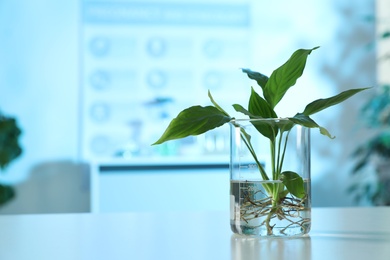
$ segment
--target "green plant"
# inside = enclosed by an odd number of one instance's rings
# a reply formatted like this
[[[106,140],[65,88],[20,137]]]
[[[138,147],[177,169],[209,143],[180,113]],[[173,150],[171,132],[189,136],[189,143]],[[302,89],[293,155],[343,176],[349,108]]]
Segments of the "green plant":
[[[272,215],[276,214],[280,217],[286,217],[280,210],[280,203],[289,193],[298,198],[306,197],[303,180],[299,174],[282,168],[285,149],[281,143],[285,144],[291,129],[296,125],[300,125],[311,128],[318,128],[321,134],[333,138],[327,130],[316,123],[310,116],[345,100],[366,88],[348,90],[328,98],[315,100],[306,106],[303,112],[298,113],[291,117],[286,117],[278,123],[274,120],[262,120],[262,123],[254,125],[259,133],[269,139],[271,160],[273,166],[271,173],[267,173],[257,158],[256,152],[253,148],[251,142],[251,136],[241,127],[241,135],[248,149],[255,160],[262,180],[282,180],[282,186],[265,184],[264,188],[271,200],[272,205],[266,225],[270,234],[272,228],[269,224]],[[233,104],[233,108],[251,119],[275,119],[280,118],[274,110],[275,106],[281,101],[290,87],[294,86],[297,80],[303,73],[308,55],[318,47],[310,49],[300,49],[294,52],[286,62],[272,73],[270,77],[248,69],[241,69],[251,79],[256,81],[260,88],[252,87],[247,109],[238,104]],[[208,95],[212,105],[204,107],[200,106],[192,106],[179,113],[177,117],[172,120],[163,134],[153,145],[160,144],[169,140],[179,139],[192,135],[199,135],[230,122],[234,124],[234,117],[230,116],[214,99],[209,90]],[[262,96],[257,92],[261,90]]]
[[[359,203],[365,200],[374,205],[390,205],[390,194],[388,190],[390,186],[390,176],[386,178],[378,177],[380,169],[380,164],[390,159],[390,84],[384,84],[378,87],[377,92],[368,99],[361,108],[359,118],[364,127],[374,132],[372,137],[358,145],[351,155],[355,159],[355,163],[351,173],[356,180],[348,187],[347,192],[353,196],[355,203]],[[380,53],[378,62],[390,62],[390,50]],[[390,40],[390,31],[387,27],[386,30],[382,31],[379,36],[380,41]],[[376,181],[372,182],[370,177],[375,177]],[[373,166],[375,170],[370,170],[368,166]]]
[[[377,129],[378,131],[375,135],[366,142],[361,145],[354,150],[353,156],[359,158],[353,170],[355,174],[368,164],[372,155],[377,155],[381,157],[388,158],[390,157],[390,91],[390,85],[384,85],[377,94],[372,97],[361,109],[360,118],[366,127],[372,129]]]
[[[374,130],[375,134],[365,142],[361,144],[353,151],[352,156],[356,161],[351,173],[356,177],[360,177],[357,182],[352,184],[348,189],[348,192],[353,195],[356,203],[358,203],[366,199],[371,203],[375,205],[390,205],[390,197],[381,196],[388,193],[387,188],[380,182],[384,180],[378,179],[376,183],[372,184],[361,179],[365,179],[367,174],[366,170],[368,166],[373,165],[377,168],[377,163],[381,161],[387,161],[390,157],[390,85],[385,85],[380,87],[379,91],[367,101],[367,103],[361,108],[360,118],[363,122],[366,128]],[[375,169],[375,174],[377,174],[378,169]],[[372,160],[377,157],[380,160]]]
[[[21,132],[14,118],[4,116],[0,112],[0,170],[4,169],[15,159],[21,155],[22,151],[18,141]],[[5,203],[14,197],[15,193],[12,187],[8,185],[4,185],[0,184],[0,205]]]

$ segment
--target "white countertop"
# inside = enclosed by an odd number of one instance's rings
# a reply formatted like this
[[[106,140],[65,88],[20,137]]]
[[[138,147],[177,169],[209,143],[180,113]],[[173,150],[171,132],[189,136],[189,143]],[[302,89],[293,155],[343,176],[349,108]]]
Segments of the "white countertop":
[[[330,260],[367,259],[373,260],[390,259],[390,208],[382,207],[378,208],[314,208],[312,216],[312,230],[309,236],[300,238],[245,238],[234,235],[230,230],[228,212],[186,212],[86,214],[10,215],[0,216],[0,260],[45,260],[110,259],[154,259],[158,260],[173,259],[187,260],[192,259],[235,259],[289,259],[293,260],[318,259]]]

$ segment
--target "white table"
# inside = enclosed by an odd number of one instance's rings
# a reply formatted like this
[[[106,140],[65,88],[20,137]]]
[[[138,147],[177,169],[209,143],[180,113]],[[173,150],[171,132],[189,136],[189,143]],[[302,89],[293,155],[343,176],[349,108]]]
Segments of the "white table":
[[[301,238],[281,239],[271,239],[267,238],[249,239],[236,236],[229,230],[229,212],[186,212],[95,214],[9,215],[0,216],[0,260],[53,260],[102,259],[106,260],[121,259],[154,259],[158,260],[173,259],[187,260],[192,259],[206,260],[235,259],[289,259],[293,260],[318,259],[330,260],[367,259],[371,260],[390,259],[390,208],[314,208],[311,236]]]

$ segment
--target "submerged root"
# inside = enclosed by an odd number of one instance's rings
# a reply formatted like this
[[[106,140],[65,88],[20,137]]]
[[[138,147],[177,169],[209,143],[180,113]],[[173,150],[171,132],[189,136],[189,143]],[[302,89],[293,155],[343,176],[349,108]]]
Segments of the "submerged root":
[[[263,191],[258,191],[254,192],[248,192],[244,197],[240,209],[240,219],[246,223],[248,228],[253,229],[261,228],[263,225],[266,229],[268,235],[273,235],[273,231],[276,225],[271,223],[275,218],[285,223],[278,232],[287,235],[286,230],[293,227],[300,227],[304,234],[310,223],[310,218],[305,218],[301,212],[306,210],[305,203],[306,198],[296,198],[291,195],[281,198],[277,201],[274,201],[272,197],[268,196]],[[249,225],[252,220],[265,218],[260,224],[255,226]],[[258,192],[262,193],[261,199],[255,199]]]

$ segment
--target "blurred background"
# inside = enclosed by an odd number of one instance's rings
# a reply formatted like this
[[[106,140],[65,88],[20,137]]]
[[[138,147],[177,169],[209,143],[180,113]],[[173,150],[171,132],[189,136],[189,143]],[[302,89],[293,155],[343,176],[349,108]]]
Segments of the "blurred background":
[[[267,75],[284,63],[295,49],[321,47],[309,56],[306,71],[278,108],[278,115],[292,116],[313,100],[330,96],[350,88],[376,87],[316,116],[315,120],[328,129],[337,139],[331,140],[312,130],[312,184],[313,206],[387,205],[390,201],[390,167],[387,163],[390,152],[389,70],[389,48],[390,10],[385,0],[345,0],[287,1],[223,0],[159,1],[107,0],[103,1],[75,0],[56,2],[47,0],[25,1],[2,0],[0,4],[0,115],[15,119],[21,134],[17,136],[22,152],[0,170],[0,179],[4,200],[0,207],[1,214],[75,212],[100,212],[170,210],[229,210],[228,127],[222,127],[201,137],[187,138],[157,146],[152,146],[178,112],[190,105],[209,105],[208,89],[222,106],[227,107],[234,103],[246,104],[252,83],[239,68],[249,68]]]

